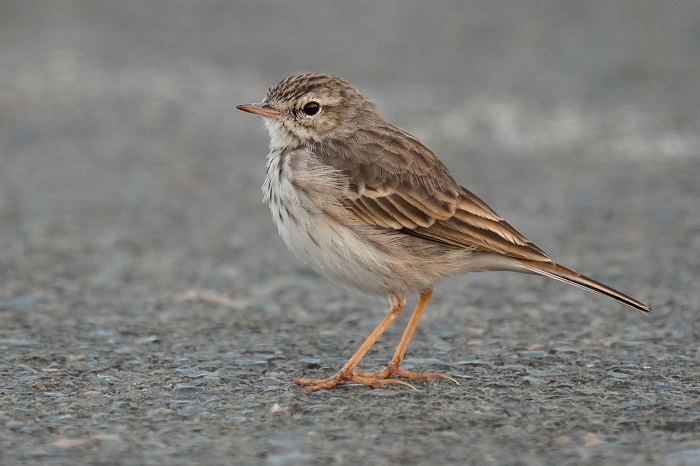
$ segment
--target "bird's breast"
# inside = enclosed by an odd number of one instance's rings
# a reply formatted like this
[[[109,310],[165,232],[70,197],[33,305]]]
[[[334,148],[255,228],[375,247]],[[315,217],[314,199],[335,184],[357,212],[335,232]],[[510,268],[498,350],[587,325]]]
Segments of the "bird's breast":
[[[280,236],[293,254],[303,260],[318,272],[342,284],[373,294],[381,294],[393,289],[398,285],[388,283],[393,275],[390,265],[391,260],[374,242],[357,230],[354,219],[341,207],[341,190],[333,172],[317,163],[312,154],[286,154],[272,151],[268,158],[267,172],[263,188],[265,199],[269,206]]]
[[[264,197],[269,206],[278,231],[288,248],[297,256],[308,257],[319,255],[320,244],[313,236],[315,230],[324,223],[324,209],[335,202],[333,193],[327,186],[322,173],[314,173],[313,162],[310,154],[297,151],[277,151],[273,150],[268,157],[266,177],[263,186]]]

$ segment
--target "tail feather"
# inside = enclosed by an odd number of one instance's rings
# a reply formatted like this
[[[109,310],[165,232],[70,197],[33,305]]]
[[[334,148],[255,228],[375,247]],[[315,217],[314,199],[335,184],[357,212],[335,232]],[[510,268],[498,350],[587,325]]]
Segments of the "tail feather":
[[[649,306],[612,288],[585,276],[573,270],[553,262],[543,262],[537,261],[519,260],[518,264],[529,271],[538,274],[552,278],[603,295],[621,302],[629,306],[645,313],[653,311]]]

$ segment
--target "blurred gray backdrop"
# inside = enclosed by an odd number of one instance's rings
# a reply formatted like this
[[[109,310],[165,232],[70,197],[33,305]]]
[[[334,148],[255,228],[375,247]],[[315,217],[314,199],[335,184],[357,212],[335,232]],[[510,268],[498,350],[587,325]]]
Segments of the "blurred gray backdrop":
[[[696,0],[356,1],[20,1],[0,1],[0,461],[4,464],[647,464],[700,465],[700,393],[698,364],[700,241],[700,3]],[[268,141],[260,120],[235,110],[235,104],[261,101],[268,86],[299,72],[327,72],[345,77],[371,97],[388,119],[418,136],[440,155],[456,177],[557,260],[648,302],[657,312],[645,317],[603,298],[536,277],[496,272],[456,278],[439,287],[409,349],[407,368],[452,374],[461,385],[441,381],[377,390],[348,385],[309,395],[288,381],[294,377],[329,375],[343,364],[383,315],[386,305],[331,284],[291,257],[278,237],[260,193]],[[404,315],[362,363],[365,369],[379,369],[387,362],[407,320]]]

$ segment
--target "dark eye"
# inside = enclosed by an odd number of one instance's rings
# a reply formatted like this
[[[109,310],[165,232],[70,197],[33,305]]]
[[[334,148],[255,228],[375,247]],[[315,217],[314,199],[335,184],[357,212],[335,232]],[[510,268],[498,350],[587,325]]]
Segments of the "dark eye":
[[[302,109],[305,114],[309,116],[312,116],[318,113],[320,109],[320,105],[316,102],[312,101],[305,104]]]

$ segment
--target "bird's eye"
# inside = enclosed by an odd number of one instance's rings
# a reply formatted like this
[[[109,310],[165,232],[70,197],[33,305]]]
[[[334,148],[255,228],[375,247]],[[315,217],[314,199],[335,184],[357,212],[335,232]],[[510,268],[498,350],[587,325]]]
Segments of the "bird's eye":
[[[312,116],[318,113],[320,109],[320,104],[314,101],[312,101],[305,104],[302,109],[305,114],[309,116]]]

